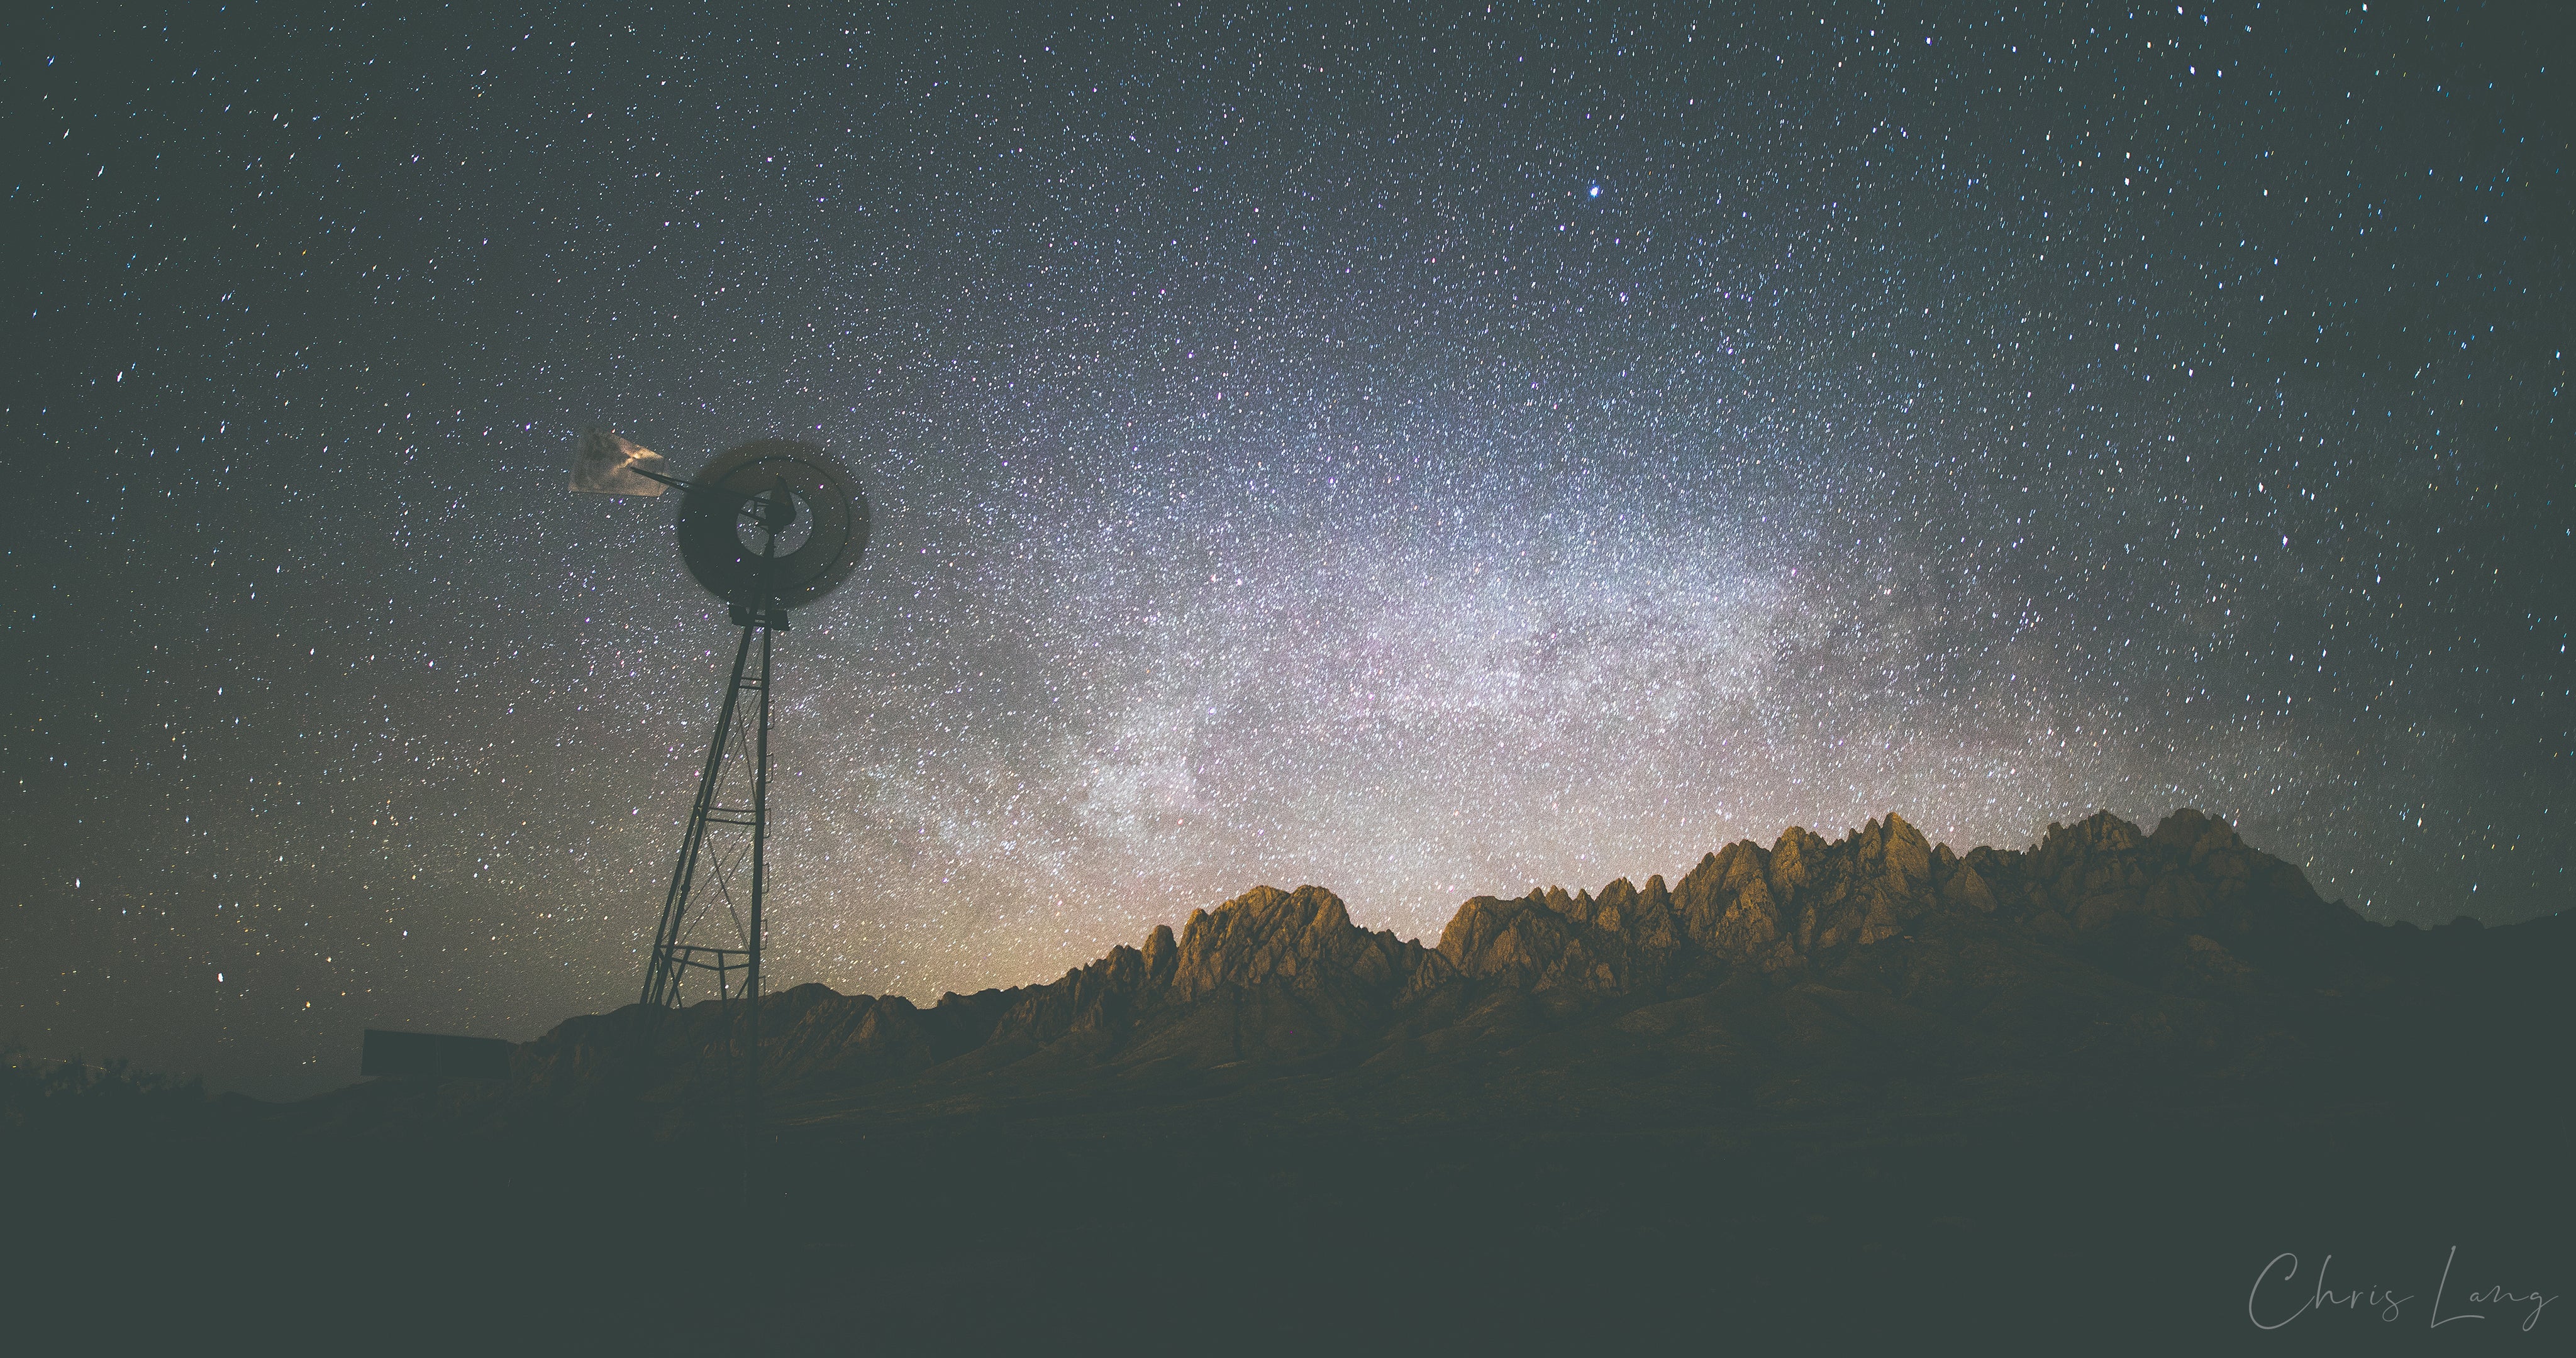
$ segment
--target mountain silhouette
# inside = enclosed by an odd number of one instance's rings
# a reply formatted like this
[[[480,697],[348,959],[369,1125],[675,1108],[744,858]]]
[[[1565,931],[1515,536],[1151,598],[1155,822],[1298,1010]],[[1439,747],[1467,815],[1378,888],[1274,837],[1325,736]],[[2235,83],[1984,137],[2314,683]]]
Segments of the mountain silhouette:
[[[2107,812],[2050,831],[2029,851],[1937,846],[1893,812],[1834,842],[1793,827],[1767,849],[1746,840],[1709,854],[1680,878],[1468,900],[1431,946],[1358,927],[1328,889],[1260,887],[1043,984],[944,997],[932,1006],[805,985],[763,999],[760,1079],[768,1111],[809,1132],[1000,1111],[1042,1119],[1051,1107],[1183,1111],[1219,1096],[1271,1116],[1385,1123],[1555,1119],[1675,1126],[1746,1116],[2044,1104],[2071,1094],[2221,1101],[2368,1071],[2499,1003],[2538,1002],[2538,971],[2570,951],[2562,916],[2493,931],[2380,926],[2317,896],[2299,869],[2245,844],[2227,822],[2181,809],[2147,833]],[[603,1116],[672,1134],[723,1112],[744,1074],[735,1012],[707,1002],[682,1012],[633,1007],[570,1020],[517,1050],[507,1086],[430,1088],[386,1081],[315,1101],[302,1115],[360,1127],[417,1118],[498,1127],[561,1115]]]
[[[1712,852],[1679,878],[1468,900],[1430,945],[1359,927],[1329,890],[1257,888],[1048,982],[916,1003],[805,985],[762,999],[757,1104],[738,1008],[628,1009],[570,1019],[511,1053],[509,1080],[380,1079],[291,1105],[211,1104],[201,1124],[104,1114],[30,1149],[29,1219],[76,1223],[12,1265],[71,1297],[105,1279],[148,1279],[173,1337],[292,1318],[313,1346],[386,1345],[479,1343],[501,1321],[537,1349],[990,1351],[1033,1344],[1082,1352],[1873,1350],[1942,1339],[2002,1352],[2347,1351],[2398,1332],[2348,1306],[2257,1329],[2248,1286],[2286,1251],[2348,1286],[2401,1292],[2420,1326],[2446,1261],[2476,1289],[2563,1291],[2576,1269],[2563,1227],[2576,938],[2564,914],[2505,927],[2373,925],[2214,818],[2183,809],[2147,832],[2107,813],[2049,831],[2032,849],[1952,852],[1892,813],[1832,842],[1802,829]],[[2446,1348],[2525,1340],[2514,1323],[2445,1327]]]

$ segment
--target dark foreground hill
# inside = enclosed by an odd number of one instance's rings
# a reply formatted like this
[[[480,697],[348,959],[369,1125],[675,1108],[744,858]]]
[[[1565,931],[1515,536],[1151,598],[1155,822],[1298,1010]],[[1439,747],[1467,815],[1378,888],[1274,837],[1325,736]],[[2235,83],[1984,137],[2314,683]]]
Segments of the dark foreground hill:
[[[1952,854],[1892,815],[1832,844],[1794,828],[1771,849],[1734,844],[1679,879],[1467,903],[1434,947],[1356,928],[1329,891],[1261,889],[1047,984],[915,1004],[803,986],[763,1001],[755,1168],[743,1172],[743,1029],[718,1006],[580,1017],[519,1050],[507,1084],[376,1082],[285,1109],[211,1111],[196,1130],[94,1131],[52,1153],[104,1181],[45,1202],[78,1228],[48,1264],[70,1283],[113,1256],[137,1302],[170,1301],[184,1315],[331,1337],[384,1319],[384,1344],[505,1329],[531,1347],[719,1348],[748,1316],[755,1347],[1196,1351],[1869,1348],[1959,1343],[2011,1351],[2556,1346],[2576,1316],[2537,1299],[2569,1291],[2566,1057],[2576,939],[2563,915],[2502,929],[2372,926],[2216,821],[2183,810],[2147,834],[2107,814],[2051,832],[2033,851]]]

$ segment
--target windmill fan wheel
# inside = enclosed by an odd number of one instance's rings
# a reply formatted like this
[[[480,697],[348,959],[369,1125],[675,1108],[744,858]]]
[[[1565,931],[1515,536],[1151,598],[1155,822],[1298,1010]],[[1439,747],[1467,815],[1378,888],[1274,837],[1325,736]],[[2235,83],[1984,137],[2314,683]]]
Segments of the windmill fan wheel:
[[[677,542],[686,569],[707,590],[736,605],[794,607],[814,602],[847,579],[858,564],[868,542],[870,522],[867,503],[840,466],[819,447],[799,441],[771,439],[746,443],[719,456],[694,478],[678,507]]]

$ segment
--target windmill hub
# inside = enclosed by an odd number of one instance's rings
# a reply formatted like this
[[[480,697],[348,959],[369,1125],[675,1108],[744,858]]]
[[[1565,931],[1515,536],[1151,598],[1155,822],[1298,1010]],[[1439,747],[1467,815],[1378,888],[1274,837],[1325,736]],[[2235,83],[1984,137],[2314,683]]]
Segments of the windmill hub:
[[[816,518],[810,504],[793,492],[771,491],[754,498],[746,504],[736,529],[736,537],[743,548],[756,556],[774,553],[780,555],[792,554],[811,539]]]

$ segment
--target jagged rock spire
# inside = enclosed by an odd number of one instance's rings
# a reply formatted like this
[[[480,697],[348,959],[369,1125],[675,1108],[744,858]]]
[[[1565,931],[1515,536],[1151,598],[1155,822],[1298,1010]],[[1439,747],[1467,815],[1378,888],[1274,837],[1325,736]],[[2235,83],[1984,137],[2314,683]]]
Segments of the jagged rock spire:
[[[1708,854],[1674,885],[1616,879],[1595,893],[1552,886],[1515,899],[1480,896],[1461,905],[1434,948],[1354,925],[1343,903],[1324,887],[1259,888],[1105,956],[1048,984],[946,998],[926,1011],[899,997],[841,997],[820,986],[801,987],[766,1001],[764,1066],[778,1078],[857,1083],[1042,1063],[1176,1060],[1190,1067],[1300,1058],[1346,1047],[1410,1042],[1516,996],[1558,1007],[1699,992],[1730,977],[1799,974],[1930,927],[2002,928],[2042,946],[2107,931],[2166,942],[2149,950],[2177,985],[2238,994],[2255,974],[2235,953],[2246,937],[2289,930],[2310,937],[2360,923],[2348,910],[2319,901],[2298,869],[2245,846],[2228,823],[2181,809],[2148,834],[2107,812],[2050,831],[2028,852],[1978,848],[1961,857],[1891,812],[1834,842],[1792,826],[1767,850],[1747,840]],[[720,1038],[722,1015],[706,1006],[665,1023],[629,1012],[570,1022],[522,1051],[522,1068],[532,1080],[569,1088],[645,1082]]]

